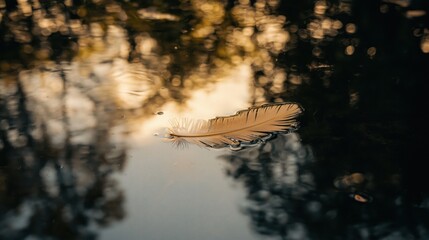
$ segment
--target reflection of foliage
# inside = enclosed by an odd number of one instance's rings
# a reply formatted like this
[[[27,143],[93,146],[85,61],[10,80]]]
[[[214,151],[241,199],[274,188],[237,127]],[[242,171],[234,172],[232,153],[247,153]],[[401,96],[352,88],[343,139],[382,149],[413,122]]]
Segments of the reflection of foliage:
[[[92,23],[100,24],[105,30],[110,25],[124,25],[131,32],[157,32],[154,28],[158,28],[160,24],[172,30],[181,28],[176,23],[169,25],[169,20],[165,23],[153,20],[169,18],[164,15],[149,11],[146,17],[141,17],[142,13],[136,10],[150,7],[164,9],[178,7],[179,3],[172,1],[168,5],[151,3],[147,1],[143,3],[128,3],[128,1],[110,1],[106,4],[99,1],[69,1],[20,1],[16,2],[10,1],[0,7],[0,46],[3,53],[1,57],[3,70],[14,69],[16,64],[24,64],[31,67],[39,60],[54,59],[58,61],[70,60],[79,51],[80,43],[80,38],[97,34],[93,29]],[[5,60],[14,59],[13,64],[8,65]],[[175,31],[170,31],[174,36]],[[16,52],[20,58],[16,58]]]
[[[48,112],[43,112],[40,106],[44,104],[32,93],[26,92],[23,85],[28,84],[21,80],[16,84],[2,84],[2,91],[0,95],[0,113],[1,117],[0,142],[0,235],[2,239],[22,239],[29,237],[56,239],[91,239],[95,237],[94,228],[94,223],[104,226],[123,218],[125,214],[122,208],[123,196],[115,181],[112,177],[113,173],[121,169],[125,159],[125,150],[121,143],[111,137],[115,130],[112,126],[106,126],[105,112],[102,108],[95,109],[91,112],[86,112],[96,119],[96,125],[91,125],[83,132],[73,127],[76,123],[76,115],[67,115],[69,104],[63,104],[52,96],[50,102],[54,105],[58,102],[63,110],[58,113]],[[52,114],[58,114],[60,118],[54,119]],[[120,137],[121,131],[115,133]],[[79,125],[84,126],[88,121]]]
[[[357,28],[356,32],[346,30],[334,38],[327,37],[316,41],[299,40],[295,48],[284,55],[283,61],[287,63],[290,77],[285,83],[289,95],[308,110],[303,120],[302,137],[311,144],[322,162],[336,162],[339,168],[351,168],[357,170],[375,171],[380,175],[385,175],[378,169],[384,169],[388,172],[397,172],[404,168],[404,181],[409,181],[407,191],[420,195],[429,193],[428,189],[416,176],[426,174],[419,166],[417,153],[423,149],[419,140],[423,139],[425,126],[418,133],[411,122],[416,121],[423,127],[425,122],[419,115],[419,109],[427,109],[424,91],[428,74],[429,56],[419,49],[419,39],[413,35],[412,29],[421,27],[421,20],[409,20],[399,14],[393,6],[387,5],[389,11],[379,10],[385,3],[372,1],[366,4],[353,4],[349,10],[357,17],[353,17],[353,26]],[[334,19],[342,21],[345,28],[351,21],[352,15],[339,14],[329,16]],[[353,52],[347,52],[347,43],[357,42]],[[290,23],[298,26],[307,21],[305,17]],[[335,13],[336,4],[327,4],[334,9],[327,9],[326,13]],[[315,13],[316,18],[324,17]],[[395,28],[387,27],[395,23]],[[301,38],[298,30],[296,38]],[[303,81],[295,81],[296,77]],[[316,47],[319,51],[313,52]],[[383,179],[387,176],[378,176]],[[414,175],[413,171],[419,174]]]
[[[62,2],[50,1],[44,2],[20,1],[16,3],[7,3],[1,11],[0,30],[0,50],[4,53],[0,58],[0,67],[3,72],[16,71],[23,67],[43,66],[46,61],[51,59],[56,62],[76,60],[76,56],[81,59],[85,59],[105,48],[106,43],[112,47],[112,42],[103,42],[108,38],[112,28],[119,29],[124,32],[124,38],[128,38],[128,44],[117,57],[144,64],[146,68],[158,72],[162,84],[168,91],[163,94],[162,98],[168,96],[181,101],[189,95],[189,90],[204,86],[226,74],[231,67],[242,64],[252,65],[257,72],[260,85],[268,85],[277,93],[282,92],[281,83],[285,77],[283,69],[275,68],[274,57],[282,51],[289,40],[289,33],[283,29],[285,18],[274,14],[278,1],[258,1],[254,4],[245,1],[238,3],[227,3],[221,0],[203,1],[184,1],[149,1],[134,3],[126,1],[68,1]],[[255,91],[256,101],[263,102],[259,91]]]
[[[290,19],[288,26],[291,34],[290,49],[277,58],[286,70],[287,76],[282,86],[285,91],[278,93],[272,91],[269,84],[262,86],[264,98],[271,102],[279,98],[293,100],[302,104],[306,110],[300,131],[303,143],[310,145],[315,157],[314,162],[304,147],[301,155],[281,144],[296,144],[291,136],[271,142],[257,151],[239,152],[226,158],[230,163],[229,175],[245,182],[250,202],[246,211],[252,219],[256,230],[263,234],[278,234],[288,239],[361,239],[389,237],[403,239],[423,239],[428,237],[428,221],[427,208],[429,189],[423,178],[428,172],[422,165],[419,155],[425,152],[424,140],[427,136],[427,117],[421,116],[421,109],[428,109],[426,95],[429,58],[420,45],[421,39],[414,34],[427,26],[422,18],[410,20],[400,14],[407,10],[382,1],[316,1],[316,3],[284,1],[279,11]],[[333,192],[333,179],[349,172],[363,172],[371,176],[367,189],[374,197],[374,202],[367,205],[356,203],[344,194]],[[291,172],[296,174],[296,183],[289,182]],[[289,167],[291,161],[297,163]]]
[[[311,148],[302,144],[295,133],[287,135],[281,135],[276,139],[265,144],[256,149],[243,150],[223,157],[228,163],[227,174],[245,185],[249,202],[244,208],[244,212],[251,217],[255,231],[261,234],[272,235],[280,235],[284,239],[379,239],[387,237],[410,239],[426,239],[429,235],[429,217],[427,211],[404,202],[397,185],[390,193],[385,187],[376,186],[381,182],[370,182],[367,190],[374,194],[376,201],[366,205],[354,201],[345,193],[334,190],[332,183],[333,178],[327,180],[325,174],[319,174],[327,169],[336,168],[334,163],[320,162],[315,160]],[[410,225],[406,225],[403,221],[414,222]],[[336,174],[342,174],[341,170],[337,170]]]
[[[251,65],[254,82],[253,103],[295,100],[306,108],[300,133],[304,143],[311,145],[311,150],[292,139],[297,135],[282,136],[258,150],[237,153],[230,157],[230,174],[245,181],[252,204],[247,211],[252,218],[259,233],[280,235],[291,239],[316,236],[343,239],[349,236],[387,236],[386,232],[398,227],[397,234],[412,234],[410,229],[401,229],[402,218],[417,222],[417,231],[427,235],[427,229],[419,224],[428,220],[424,214],[414,217],[415,209],[409,207],[407,200],[427,200],[428,186],[421,178],[426,175],[426,170],[420,166],[420,154],[425,152],[426,141],[415,141],[417,137],[429,135],[421,128],[429,122],[421,114],[421,109],[428,109],[425,90],[429,66],[427,32],[429,15],[407,19],[411,8],[425,9],[426,1],[320,0],[289,1],[261,0],[249,1],[197,0],[153,1],[24,1],[0,1],[0,215],[0,237],[21,238],[27,235],[90,238],[92,222],[104,225],[123,217],[121,193],[110,176],[123,165],[125,148],[113,137],[122,135],[117,119],[150,115],[169,100],[184,102],[194,90],[216,81],[237,65]],[[331,191],[332,179],[348,171],[358,171],[373,175],[371,191],[375,198],[374,204],[364,208]],[[52,224],[46,221],[53,218],[58,220]],[[396,6],[402,2],[411,6]]]

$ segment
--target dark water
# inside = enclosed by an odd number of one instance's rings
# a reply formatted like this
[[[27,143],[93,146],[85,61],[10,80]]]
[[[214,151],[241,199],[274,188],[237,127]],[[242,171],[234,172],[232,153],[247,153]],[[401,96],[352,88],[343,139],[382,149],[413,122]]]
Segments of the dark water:
[[[429,188],[427,177],[427,125],[429,65],[429,2],[422,0],[351,1],[281,1],[269,0],[247,1],[102,1],[0,1],[0,239],[339,239],[429,239]],[[191,146],[185,149],[177,149],[152,135],[163,135],[159,128],[168,126],[168,118],[186,114],[198,119],[230,114],[253,105],[290,101],[299,103],[305,108],[300,127],[295,133],[280,135],[266,143],[239,151],[203,149]]]

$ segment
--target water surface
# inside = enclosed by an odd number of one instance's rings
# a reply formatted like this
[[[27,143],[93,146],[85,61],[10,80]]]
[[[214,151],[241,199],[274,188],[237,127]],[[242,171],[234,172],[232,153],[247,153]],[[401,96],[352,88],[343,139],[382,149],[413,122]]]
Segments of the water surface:
[[[334,239],[425,239],[429,237],[429,190],[426,179],[427,118],[423,112],[429,108],[426,99],[429,64],[429,7],[426,1],[364,0],[278,1],[274,0],[241,1],[64,1],[0,1],[0,239],[9,239]],[[252,106],[279,102],[298,102],[305,110],[300,119],[300,128],[290,134],[280,134],[267,142],[238,151],[227,149],[209,149],[191,145],[179,149],[162,138],[171,121],[177,118],[206,119],[229,115]]]

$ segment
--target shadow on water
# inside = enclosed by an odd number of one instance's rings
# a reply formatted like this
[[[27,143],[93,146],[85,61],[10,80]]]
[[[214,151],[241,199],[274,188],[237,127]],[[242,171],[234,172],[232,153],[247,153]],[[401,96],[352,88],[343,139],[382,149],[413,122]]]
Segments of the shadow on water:
[[[184,104],[194,91],[216,82],[238,66],[247,65],[252,79],[249,105],[288,101],[299,102],[305,109],[298,132],[278,137],[260,146],[239,151],[224,156],[227,176],[242,184],[249,198],[242,212],[250,218],[255,232],[285,239],[423,239],[429,237],[429,190],[425,178],[427,171],[423,166],[426,159],[427,118],[423,112],[429,108],[426,96],[429,61],[429,7],[426,1],[413,0],[353,1],[346,0],[318,1],[203,1],[149,1],[141,2],[119,1],[64,1],[0,1],[0,239],[22,239],[26,237],[62,239],[94,239],[99,229],[125,218],[123,189],[118,186],[115,176],[125,167],[128,148],[125,141],[134,123],[151,116],[169,102]],[[360,194],[372,201],[358,202],[354,194]]]

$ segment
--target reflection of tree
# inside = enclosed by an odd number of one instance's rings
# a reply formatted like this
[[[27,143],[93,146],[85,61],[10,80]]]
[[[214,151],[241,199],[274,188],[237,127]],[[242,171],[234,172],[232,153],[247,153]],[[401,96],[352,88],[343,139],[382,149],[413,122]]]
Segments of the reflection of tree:
[[[277,1],[260,1],[256,4],[244,1],[239,3],[227,2],[220,0],[202,1],[167,1],[166,2],[154,1],[135,2],[121,1],[96,1],[34,2],[30,1],[8,2],[0,9],[0,49],[3,53],[0,57],[0,68],[5,72],[13,72],[20,69],[43,65],[49,60],[57,62],[65,61],[84,60],[116,42],[102,42],[109,37],[112,28],[123,30],[129,44],[121,50],[120,57],[134,63],[144,64],[145,68],[157,73],[157,82],[165,89],[152,100],[159,103],[169,97],[182,102],[189,96],[190,90],[203,87],[229,73],[229,69],[241,64],[250,65],[258,72],[258,84],[267,85],[278,93],[282,91],[281,84],[285,77],[283,69],[275,67],[274,60],[275,56],[282,51],[289,40],[289,33],[283,29],[285,18],[274,14],[274,9],[279,5]],[[263,101],[259,91],[255,91],[256,101]]]
[[[418,152],[424,149],[421,145],[425,130],[424,118],[419,116],[420,109],[427,109],[424,91],[427,82],[429,58],[419,48],[419,39],[413,35],[412,30],[421,26],[421,20],[408,20],[399,14],[394,6],[388,5],[390,11],[382,12],[379,7],[385,3],[371,1],[371,3],[353,4],[349,11],[357,15],[348,15],[336,12],[334,3],[329,4],[334,10],[325,10],[331,21],[340,20],[344,26],[352,22],[358,30],[354,32],[342,32],[334,38],[330,37],[310,41],[306,38],[299,41],[296,48],[286,53],[283,60],[289,64],[290,76],[298,76],[304,80],[296,84],[292,77],[285,83],[288,95],[304,105],[307,111],[303,119],[302,137],[314,147],[319,156],[319,160],[328,163],[336,162],[339,169],[346,168],[364,171],[376,172],[380,180],[388,178],[380,169],[385,169],[386,174],[390,172],[402,172],[405,181],[411,181],[407,185],[407,191],[420,195],[427,195],[429,190],[417,177],[425,174],[425,170],[420,167]],[[356,44],[353,52],[346,52],[347,44]],[[417,131],[413,121],[419,122],[422,128]],[[308,19],[303,18],[292,24],[299,25]],[[314,48],[318,48],[323,55],[315,54]],[[326,18],[326,16],[314,14],[319,18]],[[395,27],[389,27],[393,23]]]
[[[296,134],[283,135],[255,149],[247,149],[223,157],[228,163],[227,174],[237,180],[244,183],[249,201],[244,207],[244,211],[252,220],[254,230],[261,234],[272,235],[279,235],[284,239],[380,239],[386,237],[410,239],[426,239],[429,235],[428,225],[429,217],[425,210],[403,201],[402,194],[395,188],[390,192],[383,187],[377,186],[380,182],[376,180],[370,180],[368,191],[375,195],[375,201],[367,205],[355,202],[350,198],[347,193],[334,190],[332,183],[333,178],[329,179],[322,172],[336,167],[332,164],[317,161],[310,147],[302,144]],[[339,175],[341,170],[337,170]]]
[[[395,224],[387,218],[398,219],[402,216],[416,221],[418,229],[420,222],[405,202],[409,200],[426,200],[428,192],[427,184],[419,178],[427,173],[420,165],[420,153],[424,152],[426,141],[416,141],[416,137],[428,135],[421,129],[428,121],[420,115],[421,109],[428,109],[424,92],[429,61],[422,51],[427,16],[408,20],[402,16],[406,10],[386,1],[278,1],[266,0],[248,1],[198,0],[164,1],[73,1],[60,1],[0,1],[0,115],[0,164],[1,220],[2,236],[17,238],[32,234],[62,237],[67,232],[75,236],[90,236],[91,222],[106,224],[123,216],[120,206],[121,196],[110,175],[123,163],[125,147],[119,144],[122,131],[118,120],[150,115],[170,100],[184,102],[191,92],[218,80],[236,65],[250,65],[254,79],[254,103],[296,100],[306,108],[299,134],[314,152],[314,163],[310,150],[291,139],[294,135],[282,137],[247,155],[243,152],[231,156],[232,175],[244,179],[254,206],[248,209],[258,231],[296,238],[305,232],[311,237],[318,233],[327,238],[329,228],[339,238],[350,236],[362,226],[363,233],[381,236]],[[331,191],[332,180],[348,171],[358,171],[372,175],[371,193],[375,196],[375,203],[364,210]],[[364,219],[372,221],[370,227],[364,227]],[[282,149],[282,142],[296,144]],[[60,221],[46,223],[53,216]],[[400,233],[411,233],[406,229],[399,229]],[[393,224],[383,228],[382,223]]]
[[[428,222],[427,207],[429,190],[424,178],[428,171],[422,164],[426,150],[424,144],[427,134],[427,117],[421,116],[421,109],[428,109],[426,95],[429,58],[422,51],[419,37],[412,34],[428,24],[419,19],[408,20],[400,14],[405,10],[381,1],[317,1],[314,5],[284,1],[282,6],[292,6],[300,10],[293,11],[289,8],[279,9],[292,21],[287,25],[292,35],[290,49],[278,58],[288,73],[282,87],[285,91],[280,94],[273,92],[269,85],[263,87],[263,94],[269,103],[279,98],[294,100],[302,104],[306,110],[302,118],[302,126],[299,130],[303,143],[310,145],[315,157],[292,136],[282,137],[256,150],[235,153],[225,158],[229,161],[229,175],[245,183],[250,201],[246,211],[252,220],[258,233],[280,235],[286,239],[377,239],[385,237],[404,239],[423,239],[428,237]],[[349,172],[362,172],[369,176],[366,190],[374,196],[375,202],[365,205],[355,202],[344,193],[333,192],[333,179]],[[300,148],[292,149],[286,146],[293,144]],[[297,174],[293,179],[291,173]]]
[[[62,239],[91,239],[95,237],[95,225],[104,226],[123,218],[125,214],[122,207],[123,195],[112,176],[114,172],[121,170],[125,159],[125,149],[121,139],[122,133],[110,123],[102,106],[86,112],[88,118],[95,118],[95,125],[88,125],[88,120],[79,124],[84,130],[76,128],[76,115],[71,115],[67,112],[74,107],[67,102],[69,91],[59,82],[59,92],[64,98],[52,96],[49,102],[40,101],[34,92],[27,92],[28,82],[21,79],[21,81],[2,84],[0,111],[1,117],[0,142],[0,235],[2,239],[23,239],[28,237]],[[81,105],[84,112],[86,106]],[[52,105],[45,106],[48,102]],[[59,104],[55,109],[55,104]]]

